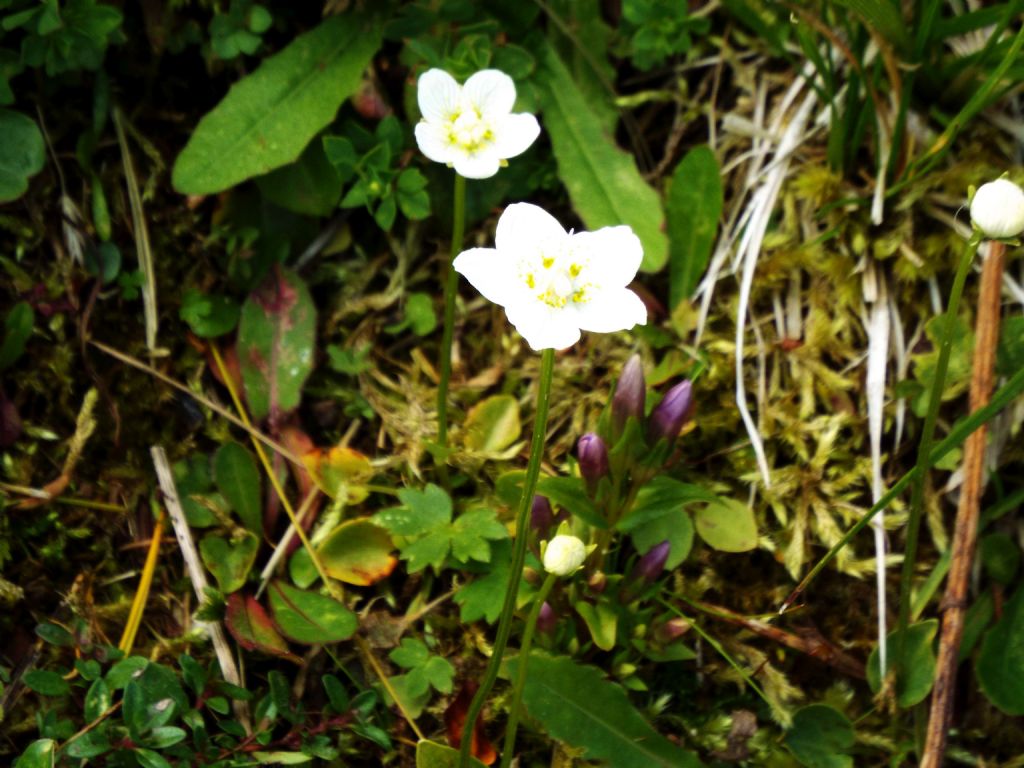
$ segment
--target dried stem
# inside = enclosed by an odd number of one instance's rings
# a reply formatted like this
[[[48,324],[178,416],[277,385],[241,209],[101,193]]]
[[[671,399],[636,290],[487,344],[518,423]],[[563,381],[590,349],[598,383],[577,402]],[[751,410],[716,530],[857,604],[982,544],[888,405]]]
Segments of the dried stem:
[[[964,475],[951,550],[951,563],[946,592],[941,605],[943,616],[936,675],[926,736],[926,744],[921,764],[922,768],[938,768],[942,762],[951,718],[959,648],[963,632],[967,593],[977,537],[979,511],[983,486],[987,428],[983,425],[966,440],[964,455]],[[976,322],[976,339],[969,399],[970,410],[974,412],[988,405],[993,387],[995,357],[999,334],[1000,294],[1004,263],[1005,245],[1000,242],[991,242],[983,268]]]

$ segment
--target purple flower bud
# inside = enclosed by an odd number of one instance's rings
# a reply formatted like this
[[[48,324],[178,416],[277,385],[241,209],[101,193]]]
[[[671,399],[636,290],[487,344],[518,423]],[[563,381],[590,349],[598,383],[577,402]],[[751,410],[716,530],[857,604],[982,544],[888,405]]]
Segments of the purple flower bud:
[[[688,380],[684,380],[669,390],[661,401],[651,414],[648,424],[648,437],[652,443],[656,443],[661,439],[674,440],[678,435],[691,414],[693,404],[692,391],[692,383]]]
[[[629,417],[642,420],[644,416],[646,385],[640,355],[633,355],[627,362],[622,371],[613,396],[611,409],[614,434],[620,435]]]
[[[633,572],[633,578],[648,583],[653,582],[663,571],[670,552],[670,542],[666,540],[653,547],[640,558]]]
[[[692,625],[688,620],[681,617],[674,617],[658,627],[655,631],[655,637],[661,642],[667,644],[677,639],[687,633],[690,629]]]
[[[602,438],[593,433],[587,433],[579,439],[577,447],[577,455],[581,474],[589,487],[596,485],[597,481],[608,474],[609,469],[608,450]]]
[[[554,519],[553,511],[550,502],[546,497],[539,495],[535,495],[533,499],[531,511],[531,527],[542,534],[546,533],[552,524]]]
[[[557,623],[557,618],[549,603],[545,601],[541,607],[537,619],[536,628],[540,633],[545,634],[552,632],[555,628]]]
[[[588,589],[595,594],[600,594],[604,592],[607,586],[607,577],[603,572],[595,571],[590,576],[587,583]]]

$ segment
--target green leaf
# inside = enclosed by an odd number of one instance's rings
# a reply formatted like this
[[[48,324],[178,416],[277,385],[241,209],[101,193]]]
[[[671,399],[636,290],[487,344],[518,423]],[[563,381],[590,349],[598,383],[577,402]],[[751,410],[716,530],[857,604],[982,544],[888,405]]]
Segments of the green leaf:
[[[23,678],[25,685],[30,689],[44,696],[57,697],[64,696],[70,693],[70,685],[61,675],[53,671],[36,669],[26,673]]]
[[[993,580],[1005,586],[1009,586],[1013,581],[1020,564],[1021,555],[1020,548],[1013,538],[1002,532],[985,535],[978,544],[979,557],[986,571]]]
[[[133,751],[139,763],[142,768],[173,768],[173,766],[163,757],[158,753],[148,749],[142,748],[137,748]]]
[[[546,497],[552,503],[561,507],[588,524],[600,529],[607,529],[608,525],[587,493],[582,479],[577,477],[540,477],[537,486],[537,493]],[[520,473],[520,495],[521,493],[522,476]]]
[[[463,563],[471,559],[481,562],[489,562],[491,557],[490,541],[508,538],[508,532],[505,526],[498,521],[496,511],[489,509],[479,508],[463,512],[451,526],[451,544],[453,557]]]
[[[268,596],[274,620],[281,632],[289,639],[295,642],[316,645],[339,642],[352,636],[358,627],[358,620],[355,614],[344,605],[333,598],[313,592],[298,589],[282,581],[273,581],[268,590]]]
[[[52,768],[55,764],[55,753],[56,743],[51,739],[40,739],[33,742],[22,754],[14,764],[14,768]]]
[[[148,666],[149,662],[145,657],[137,656],[129,656],[115,663],[107,673],[105,679],[110,689],[114,691],[122,689]]]
[[[487,453],[499,453],[509,447],[520,437],[521,431],[519,404],[514,396],[506,394],[500,394],[486,398],[472,407],[469,411],[463,429],[463,442],[469,450]]]
[[[91,722],[100,717],[106,709],[110,708],[112,701],[112,697],[110,689],[107,683],[102,677],[93,681],[85,697],[83,713],[86,721]]]
[[[367,586],[390,575],[398,560],[389,553],[395,548],[387,530],[368,518],[356,518],[347,521],[335,528],[319,546],[317,552],[325,569],[330,576],[343,582],[360,586]]]
[[[4,333],[0,349],[0,371],[10,367],[23,353],[26,343],[32,332],[34,321],[34,313],[30,305],[26,302],[18,302],[9,311],[4,322]]]
[[[215,454],[213,460],[213,477],[219,491],[223,495],[246,528],[258,536],[262,535],[263,530],[261,500],[261,476],[254,459],[248,450],[238,442],[230,441],[222,445]]]
[[[1011,600],[1005,605],[1003,615],[984,637],[976,662],[976,672],[981,689],[990,702],[1007,715],[1024,715],[1024,688],[1019,683],[1024,677],[1024,588],[1019,588]]]
[[[329,17],[308,33],[301,35],[280,52],[264,60],[258,69],[235,84],[225,98],[201,120],[190,140],[175,162],[171,179],[176,190],[185,194],[210,194],[224,190],[254,176],[264,174],[297,159],[310,140],[333,119],[341,103],[358,89],[364,71],[380,44],[380,26],[354,11]]]
[[[618,148],[602,127],[601,121],[593,111],[555,51],[546,43],[540,51],[538,78],[540,82],[544,124],[550,137],[560,176],[575,209],[589,229],[626,224],[632,228],[642,243],[644,252],[641,270],[651,272],[661,269],[668,258],[668,241],[662,229],[665,221],[659,194],[642,179],[632,157]]]
[[[427,740],[422,740],[417,743],[416,750],[416,768],[459,768],[459,751],[448,746]],[[472,756],[469,764],[474,768],[485,768],[484,764]]]
[[[383,510],[374,519],[395,536],[412,536],[424,534],[450,521],[452,514],[452,503],[447,493],[436,484],[430,483],[422,490],[407,488],[398,491],[398,496],[403,506]]]
[[[245,391],[253,419],[259,421],[271,414],[276,418],[297,407],[300,401],[302,387],[313,367],[316,317],[315,309],[307,287],[297,275],[277,267],[258,289],[252,293],[243,306],[238,335],[238,357]]]
[[[696,768],[703,765],[693,753],[680,749],[655,731],[631,704],[622,688],[606,680],[597,668],[577,664],[568,657],[551,657],[535,653],[530,655],[524,694],[524,702],[530,715],[545,727],[552,737],[583,751],[583,757],[589,760],[606,760],[612,768]],[[520,659],[509,660],[510,671],[515,675]]]
[[[997,353],[996,370],[998,374],[1009,377],[1024,367],[1024,316],[1010,316],[1003,320],[1000,332]]]
[[[932,645],[938,628],[938,620],[928,620],[907,627],[905,639],[901,642],[899,630],[891,632],[887,637],[888,660],[889,667],[896,670],[896,698],[899,706],[905,708],[911,707],[924,700],[930,691],[934,681],[936,661]],[[877,693],[881,686],[879,653],[877,646],[870,655],[866,669],[867,679],[871,690]]]
[[[317,217],[327,216],[336,208],[340,200],[343,182],[341,177],[325,154],[323,142],[312,140],[298,160],[257,179],[257,184],[265,197],[279,206],[299,214]]]
[[[752,550],[757,546],[758,536],[757,526],[753,511],[744,503],[731,499],[720,499],[697,511],[695,517],[696,531],[708,545],[717,550],[728,552],[743,552]]]
[[[263,607],[252,596],[244,596],[237,592],[228,596],[225,622],[228,629],[237,642],[246,650],[258,650],[268,654],[298,660],[289,650],[285,641],[278,632]]]
[[[73,758],[86,759],[97,757],[109,751],[112,747],[109,738],[104,730],[87,732],[69,744],[64,750],[66,755]]]
[[[178,316],[188,324],[193,333],[202,338],[215,338],[228,333],[234,329],[238,323],[240,314],[240,307],[232,298],[214,294],[204,294],[193,288],[188,288],[184,294]]]
[[[16,111],[0,108],[0,136],[4,137],[0,145],[0,203],[12,201],[22,196],[28,188],[28,179],[42,169],[45,162],[45,147],[42,133],[34,120]]]
[[[598,602],[596,605],[581,601],[575,607],[577,612],[585,622],[595,645],[601,650],[608,651],[614,649],[616,638],[618,616],[612,608],[603,602]]]
[[[161,726],[163,727],[154,728],[147,739],[147,745],[157,749],[164,749],[180,742],[186,738],[187,734],[183,729],[173,726]]]
[[[429,651],[425,644],[417,638],[407,638],[402,639],[400,646],[394,649],[389,653],[389,657],[393,662],[406,669],[410,669],[418,667],[424,664],[430,656]]]
[[[204,564],[213,575],[221,592],[225,594],[230,594],[242,588],[255,561],[261,540],[251,532],[245,532],[243,536],[230,542],[222,537],[211,535],[206,536],[199,542],[199,551]]]
[[[501,611],[502,604],[508,584],[511,564],[511,542],[506,539],[494,543],[491,548],[491,569],[484,575],[478,576],[460,589],[454,596],[454,600],[460,607],[460,617],[463,622],[472,622],[484,618],[490,625],[496,621]]]
[[[439,692],[447,694],[453,690],[454,667],[443,657],[431,655],[425,644],[417,638],[403,638],[401,645],[390,652],[389,657],[394,663],[410,671],[404,676],[404,686],[408,694],[413,697],[423,696],[432,687]]]
[[[407,295],[404,310],[404,323],[418,336],[424,336],[430,334],[437,327],[437,319],[432,299],[427,293],[414,292]]]
[[[670,188],[666,198],[666,217],[669,242],[669,307],[673,309],[692,294],[706,268],[714,242],[723,205],[723,192],[720,168],[713,152],[707,145],[701,145],[689,151],[682,159],[674,171]]]
[[[686,510],[679,508],[669,510],[664,514],[634,527],[631,534],[631,538],[638,553],[645,553],[658,544],[664,541],[669,541],[670,550],[665,565],[666,570],[672,570],[685,560],[691,550],[694,536],[694,526],[689,514]]]
[[[801,708],[794,714],[792,726],[785,737],[785,744],[801,764],[807,768],[851,768],[853,761],[848,752],[855,744],[855,735],[853,726],[845,715],[831,707],[823,704],[815,704]]]

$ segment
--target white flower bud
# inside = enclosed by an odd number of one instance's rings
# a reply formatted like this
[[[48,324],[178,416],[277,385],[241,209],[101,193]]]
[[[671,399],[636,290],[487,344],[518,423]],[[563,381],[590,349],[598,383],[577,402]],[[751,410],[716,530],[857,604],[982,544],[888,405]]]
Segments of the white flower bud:
[[[556,535],[546,546],[543,556],[543,565],[548,572],[557,576],[566,576],[572,574],[581,567],[587,555],[587,548],[579,538],[569,535]]]
[[[973,223],[990,239],[999,239],[1015,237],[1024,231],[1024,192],[1019,186],[1003,177],[983,185],[977,190],[971,203],[970,212]]]

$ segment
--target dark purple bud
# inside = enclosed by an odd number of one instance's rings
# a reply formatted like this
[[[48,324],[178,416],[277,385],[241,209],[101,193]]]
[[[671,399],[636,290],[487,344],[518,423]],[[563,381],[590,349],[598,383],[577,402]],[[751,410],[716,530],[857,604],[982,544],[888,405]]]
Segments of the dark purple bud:
[[[607,475],[609,470],[608,450],[602,438],[593,433],[587,433],[579,439],[577,447],[577,455],[581,474],[589,487],[595,485],[599,479]]]
[[[531,511],[531,524],[532,528],[542,534],[547,532],[553,523],[554,519],[553,511],[550,502],[546,497],[539,495],[535,495],[533,499]]]
[[[633,578],[649,583],[653,582],[663,571],[670,552],[670,542],[666,540],[653,547],[640,558],[633,572]]]
[[[652,443],[656,443],[661,439],[674,440],[678,435],[691,414],[693,404],[692,393],[692,383],[688,380],[684,380],[669,390],[661,401],[651,414],[648,424],[648,436]]]
[[[624,366],[616,387],[612,402],[612,419],[614,434],[620,435],[629,417],[642,420],[644,416],[646,385],[640,355],[633,355]]]
[[[549,603],[545,601],[541,607],[537,618],[536,627],[537,631],[543,634],[549,633],[553,631],[557,623],[557,618]]]

